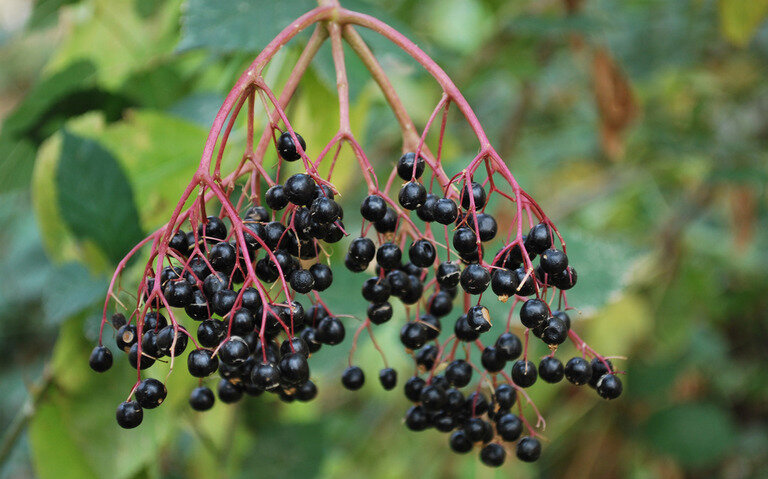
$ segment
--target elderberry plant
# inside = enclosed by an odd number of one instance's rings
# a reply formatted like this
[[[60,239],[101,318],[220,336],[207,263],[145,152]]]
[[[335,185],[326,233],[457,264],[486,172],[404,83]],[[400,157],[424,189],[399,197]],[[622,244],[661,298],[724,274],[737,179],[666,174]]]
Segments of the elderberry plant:
[[[578,276],[559,230],[530,195],[523,190],[489,141],[471,107],[444,71],[418,47],[394,29],[373,17],[344,9],[335,0],[321,1],[320,6],[295,20],[264,49],[236,83],[215,118],[199,166],[167,223],[135,246],[118,265],[105,300],[99,344],[92,352],[89,365],[98,373],[110,369],[114,358],[103,342],[104,327],[116,329],[115,344],[137,371],[137,379],[115,416],[124,429],[140,426],[145,409],[160,407],[167,394],[164,382],[141,375],[157,361],[173,362],[188,350],[186,370],[198,380],[188,399],[196,411],[209,410],[217,400],[228,403],[269,392],[287,402],[314,400],[319,390],[311,378],[310,360],[320,348],[338,345],[345,338],[350,316],[332,310],[321,298],[339,272],[329,268],[329,247],[350,235],[344,265],[359,276],[362,296],[368,304],[366,318],[357,328],[341,384],[350,391],[362,388],[366,373],[353,362],[359,336],[365,331],[381,354],[385,366],[377,373],[383,389],[392,390],[398,385],[398,373],[387,365],[384,353],[375,341],[375,327],[391,320],[398,303],[404,305],[406,320],[399,337],[416,368],[403,383],[404,394],[414,405],[405,413],[405,425],[414,432],[432,428],[449,434],[449,447],[459,454],[478,448],[481,461],[490,466],[500,466],[511,449],[521,461],[535,461],[541,453],[540,432],[546,423],[525,390],[538,381],[592,386],[602,398],[613,399],[622,393],[622,383],[610,360],[596,352],[574,332],[566,292],[577,285]],[[344,42],[357,54],[383,92],[402,129],[403,153],[383,182],[351,129]],[[337,80],[340,115],[336,136],[309,156],[310,146],[292,127],[285,110],[314,55],[327,38],[331,44]],[[411,56],[436,79],[443,92],[420,134],[374,55],[355,29],[360,27],[376,31]],[[333,175],[342,146],[351,146],[367,186],[368,196],[350,214],[362,217],[361,231],[347,231]],[[457,108],[480,142],[476,155],[461,171],[451,175],[442,168],[443,145],[450,106]],[[300,31],[315,25],[314,31],[278,97],[265,82],[261,74],[276,52]],[[222,174],[222,158],[235,122],[242,113],[246,116],[246,147],[234,172]],[[148,258],[134,296],[123,290],[118,282],[130,259],[148,247]],[[581,354],[563,361],[556,356],[559,344],[571,340]],[[528,352],[532,340],[540,340],[550,347],[550,354],[538,360]],[[509,306],[506,318],[494,318],[487,305],[498,300]],[[300,162],[303,172],[284,177],[283,162]],[[503,226],[489,211],[512,210],[513,219]],[[496,338],[488,336],[493,321],[506,321],[506,330]],[[254,120],[262,109],[268,120],[258,139]],[[273,147],[279,159],[274,168],[265,166],[264,158]],[[436,152],[425,145],[429,133],[437,136]],[[331,164],[326,176],[318,172],[323,161]],[[473,351],[480,356],[480,365],[471,358]]]

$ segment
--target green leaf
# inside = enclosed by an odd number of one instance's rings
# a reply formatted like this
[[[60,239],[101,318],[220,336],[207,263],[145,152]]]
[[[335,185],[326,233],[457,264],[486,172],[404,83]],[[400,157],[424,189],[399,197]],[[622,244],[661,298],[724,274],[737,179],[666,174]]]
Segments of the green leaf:
[[[77,60],[84,59],[93,63],[96,67],[96,74],[100,85],[109,89],[120,86],[134,71],[144,68],[150,60],[171,52],[176,39],[180,0],[168,1],[149,19],[142,19],[132,2],[128,1],[115,2],[110,0],[92,0],[87,8],[80,11],[81,15],[73,16],[71,31],[56,50],[47,67],[47,71],[56,71]]]
[[[5,193],[10,191],[28,187],[32,174],[36,150],[35,145],[31,141],[24,139],[13,138],[4,131],[0,133],[0,152],[4,152],[0,157],[0,193]]]
[[[80,0],[38,0],[34,2],[34,7],[31,15],[27,23],[27,28],[33,29],[49,27],[55,24],[58,20],[59,10],[64,6],[77,3]]]
[[[247,50],[257,51],[263,48],[284,28],[299,16],[317,6],[316,2],[311,0],[284,0],[280,1],[264,0],[218,0],[214,2],[203,0],[191,0],[187,3],[185,13],[182,18],[182,34],[178,49],[182,51],[197,48],[206,48],[219,52],[227,52]]]
[[[77,238],[94,242],[112,263],[117,263],[130,248],[143,237],[139,224],[139,215],[134,202],[132,189],[127,177],[112,154],[97,142],[74,135],[65,131],[62,135],[62,141],[59,160],[56,169],[55,185],[61,216],[68,228]]]
[[[198,166],[207,134],[206,130],[197,125],[161,112],[145,111],[137,111],[128,116],[125,121],[110,125],[104,132],[94,135],[118,160],[133,190],[140,216],[142,225],[145,230],[153,229],[167,220],[180,195],[193,176]]]
[[[768,0],[719,0],[719,8],[720,28],[723,36],[728,40],[735,45],[743,47],[748,44],[768,15]]]
[[[108,285],[106,278],[95,278],[81,265],[77,263],[69,263],[53,270],[46,284],[54,286],[43,288],[43,308],[46,320],[52,322],[60,322],[82,311],[89,306],[93,305],[97,300],[102,300]]]
[[[657,412],[648,419],[642,431],[650,446],[663,454],[671,456],[685,466],[705,467],[717,463],[733,443],[735,432],[733,422],[724,409],[710,403],[687,403],[674,406]]]
[[[80,60],[67,65],[36,84],[27,94],[24,100],[5,120],[3,124],[3,133],[15,136],[29,135],[34,136],[34,130],[39,129],[41,124],[45,122],[45,114],[51,110],[53,106],[63,98],[77,91],[85,90],[94,86],[96,70],[94,65],[90,61]]]
[[[222,95],[214,92],[199,92],[191,95],[180,100],[168,109],[168,113],[208,129],[212,125],[216,114],[226,98]]]

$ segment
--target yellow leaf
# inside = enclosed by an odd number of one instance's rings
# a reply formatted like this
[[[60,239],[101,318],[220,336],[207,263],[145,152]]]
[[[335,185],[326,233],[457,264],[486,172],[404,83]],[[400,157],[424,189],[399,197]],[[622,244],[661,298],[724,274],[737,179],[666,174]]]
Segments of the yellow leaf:
[[[765,19],[768,14],[768,0],[720,0],[719,5],[720,27],[722,35],[733,44],[743,47],[747,45]]]

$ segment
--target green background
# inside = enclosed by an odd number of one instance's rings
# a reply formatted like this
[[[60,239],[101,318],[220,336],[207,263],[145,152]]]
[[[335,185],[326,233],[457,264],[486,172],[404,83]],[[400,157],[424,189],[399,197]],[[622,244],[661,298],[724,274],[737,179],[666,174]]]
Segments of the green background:
[[[625,395],[608,404],[588,389],[536,384],[531,394],[548,420],[543,457],[533,466],[511,459],[498,471],[481,466],[476,454],[454,456],[440,432],[409,433],[400,420],[408,402],[399,392],[384,393],[375,379],[382,362],[365,339],[355,357],[369,378],[359,393],[343,391],[338,381],[351,340],[312,359],[321,396],[314,403],[285,405],[273,398],[246,399],[235,408],[219,404],[207,414],[191,413],[185,400],[194,383],[183,371],[169,377],[169,399],[134,431],[119,430],[113,412],[134,378],[122,357],[108,374],[96,375],[86,365],[98,332],[99,310],[111,269],[131,245],[164,222],[196,167],[209,126],[227,91],[258,51],[288,22],[314,5],[311,0],[38,0],[8,0],[0,8],[0,351],[1,478],[83,478],[346,477],[768,478],[768,200],[768,36],[766,0],[577,0],[563,1],[437,0],[342,1],[342,5],[380,17],[414,40],[441,64],[462,90],[518,180],[560,226],[581,279],[573,294],[581,336],[604,354],[628,357],[615,362],[624,372]],[[383,177],[399,155],[398,127],[364,68],[347,49],[354,130]],[[314,154],[334,133],[338,114],[330,49],[325,44],[288,112]],[[411,60],[377,36],[365,34],[418,125],[422,125],[440,96],[436,85]],[[445,169],[454,174],[472,157],[478,144],[454,114],[448,126]],[[362,298],[348,299],[360,281],[338,263],[336,283],[328,295],[330,303],[359,316],[365,313]],[[403,382],[410,364],[397,342],[398,320],[381,327],[379,337]],[[352,213],[363,190],[351,158],[342,156],[338,184]],[[281,84],[307,37],[304,33],[278,56],[265,74],[270,85]],[[240,127],[224,160],[231,167],[245,139]]]

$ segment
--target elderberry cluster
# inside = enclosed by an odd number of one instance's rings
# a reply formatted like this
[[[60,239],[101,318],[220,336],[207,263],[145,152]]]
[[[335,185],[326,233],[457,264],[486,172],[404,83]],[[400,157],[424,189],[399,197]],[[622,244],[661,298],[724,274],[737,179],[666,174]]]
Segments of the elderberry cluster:
[[[345,337],[344,325],[329,312],[317,295],[331,286],[333,279],[332,269],[318,260],[322,253],[321,243],[336,243],[344,237],[343,210],[327,185],[319,186],[309,174],[298,173],[269,188],[264,199],[266,206],[252,205],[236,220],[242,224],[245,250],[241,249],[232,229],[228,229],[225,217],[209,216],[192,231],[177,230],[169,241],[169,263],[157,275],[149,275],[140,291],[146,305],[136,310],[128,322],[122,313],[113,314],[111,323],[116,330],[116,347],[126,354],[131,367],[146,370],[157,361],[180,356],[187,348],[192,332],[174,320],[169,323],[165,313],[181,310],[197,324],[195,349],[188,354],[187,364],[188,373],[201,380],[189,397],[191,408],[200,411],[211,409],[216,395],[202,380],[218,372],[217,396],[224,404],[237,402],[246,394],[256,397],[266,391],[276,394],[285,402],[313,400],[317,394],[317,386],[310,380],[309,357],[324,345],[338,345]],[[117,423],[124,428],[133,428],[141,423],[144,410],[160,406],[166,396],[165,384],[153,378],[145,378],[136,385],[132,400],[121,403],[117,410]],[[113,359],[109,349],[100,344],[91,352],[90,365],[95,371],[102,372],[110,369]],[[287,131],[278,140],[278,153],[288,162],[300,158]],[[267,301],[272,287],[285,290],[284,302]],[[313,304],[306,309],[294,296],[314,293]],[[161,295],[153,294],[157,281],[160,285]],[[304,149],[304,140],[297,135]]]
[[[372,239],[362,236],[350,242],[345,261],[347,268],[354,272],[363,272],[375,259],[374,275],[364,281],[361,294],[368,303],[368,319],[374,326],[389,321],[393,315],[392,299],[396,298],[407,307],[422,305],[425,312],[402,326],[399,336],[404,347],[413,356],[418,372],[405,383],[405,396],[415,404],[406,412],[405,423],[410,430],[421,431],[432,427],[450,434],[449,445],[454,452],[467,453],[478,443],[482,462],[490,466],[501,466],[506,456],[505,443],[514,443],[517,457],[528,462],[538,459],[542,445],[531,429],[524,435],[525,418],[511,411],[520,391],[533,385],[539,376],[547,383],[558,383],[565,377],[574,385],[590,384],[603,398],[614,399],[620,395],[623,386],[609,361],[598,357],[589,362],[582,357],[571,358],[565,366],[554,355],[556,348],[568,338],[571,325],[570,317],[564,310],[552,310],[544,298],[574,288],[578,276],[564,251],[555,248],[551,224],[540,222],[520,239],[503,244],[489,264],[485,261],[484,248],[498,235],[497,219],[484,211],[489,198],[482,183],[465,181],[456,201],[447,195],[440,197],[428,192],[421,179],[425,169],[425,160],[413,153],[406,153],[396,164],[397,175],[405,181],[398,194],[399,203],[405,211],[414,211],[424,223],[442,225],[452,241],[446,247],[446,259],[439,258],[436,240],[423,235],[406,243],[404,234],[398,234],[404,219],[378,193],[366,197],[360,207],[361,216],[373,225],[380,239],[378,249]],[[508,328],[490,345],[480,346],[482,371],[469,361],[469,348],[483,338],[492,326],[491,313],[481,302],[488,286],[501,302],[507,302],[511,297],[522,304],[519,315],[521,325],[551,348],[552,353],[536,364],[529,360],[519,337]],[[467,297],[478,296],[452,322],[453,335],[444,345],[439,342],[443,322],[451,313],[460,287]],[[342,377],[342,384],[351,391],[363,387],[364,373],[358,366],[350,366]],[[380,379],[385,390],[395,387],[396,375],[390,368],[380,371]],[[472,381],[473,369],[478,369],[480,383],[462,392]],[[458,346],[466,351],[466,359],[455,358]],[[458,256],[458,260],[450,260],[451,251]]]

